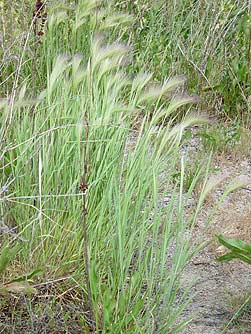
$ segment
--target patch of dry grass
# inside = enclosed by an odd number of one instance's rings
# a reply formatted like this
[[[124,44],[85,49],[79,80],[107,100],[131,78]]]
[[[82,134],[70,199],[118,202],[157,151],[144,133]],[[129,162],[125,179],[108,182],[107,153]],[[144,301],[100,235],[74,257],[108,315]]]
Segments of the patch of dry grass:
[[[32,297],[28,297],[24,295],[15,295],[11,294],[1,299],[0,308],[0,333],[14,333],[16,334],[21,333],[63,333],[82,334],[90,332],[88,328],[84,327],[84,324],[88,323],[89,316],[83,301],[81,289],[77,286],[66,284],[61,282],[44,284],[38,287],[38,293]]]

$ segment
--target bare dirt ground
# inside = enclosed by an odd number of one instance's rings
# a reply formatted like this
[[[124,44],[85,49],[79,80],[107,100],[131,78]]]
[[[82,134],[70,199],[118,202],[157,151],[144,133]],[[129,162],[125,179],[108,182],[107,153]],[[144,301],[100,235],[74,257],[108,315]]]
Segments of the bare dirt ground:
[[[194,318],[183,333],[186,334],[218,334],[222,333],[233,334],[247,334],[251,333],[251,303],[244,308],[244,311],[237,316],[236,312],[241,308],[244,302],[251,293],[251,265],[245,264],[240,261],[236,260],[224,263],[220,263],[216,261],[217,256],[224,254],[226,250],[215,241],[215,235],[221,233],[228,237],[238,238],[251,243],[251,192],[247,189],[240,189],[230,194],[224,201],[219,208],[210,226],[205,230],[205,222],[207,215],[216,203],[220,193],[222,193],[223,184],[217,190],[209,199],[202,217],[199,220],[195,231],[195,235],[203,240],[211,240],[210,244],[190,263],[183,274],[183,278],[185,282],[190,283],[192,278],[197,278],[196,284],[193,288],[192,292],[195,296],[185,313],[183,317],[194,315]],[[216,158],[214,163],[219,169],[222,176],[226,176],[226,181],[241,175],[251,178],[251,159],[244,158],[229,157]]]

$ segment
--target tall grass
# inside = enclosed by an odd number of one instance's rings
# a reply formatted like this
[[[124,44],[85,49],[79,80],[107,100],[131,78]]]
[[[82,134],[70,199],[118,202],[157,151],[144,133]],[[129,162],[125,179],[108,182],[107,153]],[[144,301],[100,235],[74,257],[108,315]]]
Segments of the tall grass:
[[[0,200],[1,216],[5,224],[16,229],[17,234],[8,236],[9,243],[22,243],[22,248],[18,256],[18,270],[27,272],[42,267],[44,271],[43,282],[67,275],[68,279],[83,291],[84,305],[85,332],[106,333],[176,333],[184,327],[189,320],[179,322],[179,317],[189,301],[188,290],[182,292],[180,278],[181,273],[194,251],[191,241],[192,230],[205,195],[202,191],[197,208],[189,218],[185,218],[186,202],[196,183],[196,176],[189,189],[187,197],[183,197],[184,161],[181,165],[181,183],[175,187],[172,183],[172,177],[179,158],[179,150],[184,129],[194,124],[205,122],[204,118],[192,115],[185,117],[181,123],[174,122],[178,108],[197,101],[194,97],[174,94],[185,84],[185,79],[181,76],[166,80],[159,86],[153,85],[152,75],[142,72],[133,77],[127,74],[131,56],[129,46],[117,43],[106,43],[106,38],[95,33],[110,27],[123,31],[122,25],[132,19],[123,14],[110,16],[104,8],[96,7],[96,1],[81,1],[76,5],[58,7],[49,14],[46,33],[41,45],[37,45],[36,72],[35,76],[29,49],[34,43],[28,34],[27,47],[20,56],[20,67],[12,84],[14,90],[1,101],[1,173]],[[160,198],[169,195],[169,202],[163,205]],[[34,78],[36,98],[32,96]],[[133,127],[137,120],[138,128]]]
[[[200,93],[204,100],[203,105],[199,107],[221,118],[234,120],[241,119],[245,125],[250,125],[249,119],[250,109],[249,101],[250,91],[249,69],[250,61],[250,1],[246,0],[191,1],[155,1],[151,2],[142,0],[137,2],[123,2],[121,6],[128,9],[135,17],[135,23],[130,33],[130,38],[135,43],[135,69],[144,68],[150,69],[158,79],[168,75],[175,75],[182,72],[188,73],[188,84],[190,89]]]

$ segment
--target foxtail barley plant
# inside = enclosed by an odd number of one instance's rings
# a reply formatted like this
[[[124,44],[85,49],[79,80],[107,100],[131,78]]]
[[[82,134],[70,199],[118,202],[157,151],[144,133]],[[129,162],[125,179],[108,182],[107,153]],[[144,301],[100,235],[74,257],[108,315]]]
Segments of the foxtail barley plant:
[[[186,199],[182,195],[183,189],[184,163],[182,159],[181,181],[179,185],[172,185],[172,175],[180,158],[179,151],[184,130],[192,125],[206,122],[205,118],[190,113],[180,122],[175,121],[179,108],[196,103],[198,98],[181,93],[186,77],[177,76],[156,86],[151,74],[143,72],[132,77],[127,73],[133,52],[129,46],[119,42],[108,42],[104,32],[108,29],[122,30],[132,18],[125,14],[111,15],[103,8],[101,1],[80,1],[77,5],[57,5],[56,10],[48,8],[49,13],[45,34],[41,36],[42,44],[37,46],[36,84],[40,90],[36,98],[31,98],[31,78],[27,75],[32,67],[28,60],[29,49],[25,50],[25,56],[20,68],[14,101],[8,96],[1,100],[1,115],[0,122],[2,130],[0,204],[2,219],[8,224],[12,221],[19,237],[25,239],[15,259],[23,270],[32,270],[43,267],[44,281],[67,276],[70,284],[76,284],[83,294],[84,301],[83,315],[87,329],[97,333],[175,333],[185,327],[189,320],[179,322],[179,316],[190,301],[189,288],[182,292],[180,276],[192,253],[191,232],[204,198],[203,191],[197,208],[189,218],[185,218]],[[161,201],[162,196],[169,196],[169,202],[164,205]],[[8,242],[16,242],[10,233]],[[138,128],[134,128],[135,120],[139,122]],[[189,189],[190,194],[196,182]]]

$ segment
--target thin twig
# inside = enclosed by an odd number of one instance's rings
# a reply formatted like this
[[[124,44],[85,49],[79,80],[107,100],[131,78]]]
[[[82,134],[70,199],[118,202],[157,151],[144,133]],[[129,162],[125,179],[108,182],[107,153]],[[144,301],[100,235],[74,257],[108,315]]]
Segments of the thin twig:
[[[247,191],[251,192],[251,188],[243,187],[242,188],[242,189]]]
[[[82,208],[83,230],[83,236],[84,250],[85,272],[85,277],[87,292],[90,320],[92,327],[92,328],[95,332],[95,319],[93,310],[93,306],[91,294],[90,276],[89,269],[90,263],[88,249],[88,245],[87,222],[87,208],[86,193],[88,189],[87,179],[88,171],[88,170],[87,147],[89,135],[89,127],[88,116],[86,116],[85,137],[85,141],[83,149],[84,159],[84,170],[83,174],[81,178],[80,189],[83,193],[82,198]]]

